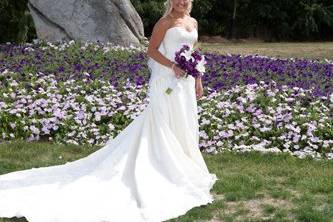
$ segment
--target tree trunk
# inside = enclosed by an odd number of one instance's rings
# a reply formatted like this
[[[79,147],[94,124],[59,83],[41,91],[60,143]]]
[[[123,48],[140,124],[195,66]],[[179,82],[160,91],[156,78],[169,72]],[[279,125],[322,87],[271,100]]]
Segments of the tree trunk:
[[[234,39],[235,37],[235,31],[236,21],[237,5],[237,0],[234,0],[233,3],[233,13],[231,21],[229,36],[229,39]]]

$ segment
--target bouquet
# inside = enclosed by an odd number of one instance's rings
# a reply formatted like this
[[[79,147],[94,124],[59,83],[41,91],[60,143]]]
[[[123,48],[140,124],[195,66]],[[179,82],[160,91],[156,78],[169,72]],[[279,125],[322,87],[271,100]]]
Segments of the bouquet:
[[[185,71],[186,73],[185,78],[187,78],[189,74],[195,78],[197,78],[201,76],[205,73],[205,67],[206,61],[205,56],[201,54],[198,50],[194,50],[187,45],[185,45],[187,44],[183,45],[181,49],[175,53],[175,61],[179,67]],[[171,93],[176,83],[174,79],[173,86],[167,88],[166,93],[169,94]]]

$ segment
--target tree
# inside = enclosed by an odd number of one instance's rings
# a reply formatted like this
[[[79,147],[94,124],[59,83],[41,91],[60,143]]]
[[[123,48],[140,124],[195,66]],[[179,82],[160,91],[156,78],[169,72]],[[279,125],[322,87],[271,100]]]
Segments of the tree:
[[[229,38],[234,39],[235,37],[235,25],[236,17],[237,9],[238,3],[237,5],[237,0],[233,0],[233,10],[231,22],[231,26],[229,34]]]
[[[36,38],[36,33],[32,19],[27,7],[27,0],[15,0],[17,1],[0,0],[0,42],[15,42],[19,43],[21,42],[32,41],[32,39]]]
[[[320,33],[321,29],[319,28],[323,25],[333,28],[333,4],[330,5],[326,4],[326,6],[323,2],[314,0],[301,0],[298,5],[298,17],[293,26],[296,32],[300,33],[307,38],[316,34]]]

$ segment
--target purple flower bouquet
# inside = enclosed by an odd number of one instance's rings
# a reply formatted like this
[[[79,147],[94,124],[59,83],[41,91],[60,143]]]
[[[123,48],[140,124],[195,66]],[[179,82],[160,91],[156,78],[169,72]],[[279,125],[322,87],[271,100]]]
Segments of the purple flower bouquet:
[[[201,54],[199,50],[194,50],[187,45],[185,44],[180,50],[175,53],[175,61],[179,67],[185,71],[186,73],[185,78],[187,78],[189,74],[195,78],[197,78],[201,76],[205,73],[205,67],[206,61],[205,56]],[[169,94],[171,93],[176,83],[174,79],[173,86],[167,88],[166,93]]]

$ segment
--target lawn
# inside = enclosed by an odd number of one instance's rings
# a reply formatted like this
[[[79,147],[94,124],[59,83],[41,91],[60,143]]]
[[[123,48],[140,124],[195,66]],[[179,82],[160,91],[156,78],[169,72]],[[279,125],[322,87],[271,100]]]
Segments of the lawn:
[[[187,214],[168,222],[273,221],[332,221],[333,215],[333,161],[328,159],[316,160],[308,158],[301,159],[284,152],[263,154],[255,151],[242,153],[219,149],[228,146],[218,141],[230,142],[230,147],[242,150],[252,149],[249,144],[263,148],[276,147],[280,150],[297,152],[303,156],[301,150],[313,149],[322,153],[332,153],[332,118],[329,99],[319,96],[332,94],[332,75],[333,65],[324,59],[333,59],[333,43],[198,43],[204,50],[217,53],[209,53],[208,75],[203,80],[205,86],[216,89],[218,93],[207,94],[206,99],[199,101],[200,113],[200,141],[203,148],[215,147],[220,151],[214,155],[204,152],[204,157],[211,172],[216,174],[219,179],[211,191],[217,199],[211,204],[191,209]],[[144,52],[126,52],[93,45],[83,47],[73,44],[62,47],[41,44],[28,46],[4,45],[0,46],[0,87],[0,132],[4,140],[0,144],[0,174],[36,167],[56,165],[82,158],[102,147],[95,144],[95,137],[100,142],[119,133],[144,107],[147,82],[149,77],[146,64],[146,56]],[[21,137],[33,139],[42,132],[43,139],[47,139],[49,129],[54,142],[21,142],[15,139]],[[282,58],[307,58],[322,61],[318,63],[304,60],[280,60],[252,56],[240,57],[235,54],[250,55],[256,54]],[[63,139],[69,142],[84,141],[88,145],[57,145],[55,141]],[[65,120],[67,115],[77,115],[83,118],[74,122]],[[317,87],[314,93],[306,93],[297,87],[306,88]],[[86,132],[89,140],[85,141],[76,132]],[[131,104],[134,110],[122,110],[123,104]],[[115,110],[116,106],[119,113],[107,115],[102,111]],[[123,86],[128,79],[134,85],[125,90]],[[244,87],[245,83],[260,83],[258,87]],[[22,219],[0,219],[0,222],[19,221],[26,221]],[[262,86],[261,81],[274,80],[274,84]],[[78,113],[76,107],[82,108],[85,113],[84,118]],[[53,107],[67,107],[64,114]],[[71,101],[74,109],[68,108],[65,101]],[[43,120],[40,125],[33,126],[36,120]],[[103,102],[99,97],[106,99],[106,108]],[[33,104],[45,106],[43,110]],[[224,56],[227,52],[235,56]],[[268,144],[257,144],[257,140]],[[88,104],[86,110],[81,104]],[[106,83],[116,87],[111,89]],[[15,97],[14,92],[23,97]],[[44,74],[36,77],[37,72]],[[30,112],[23,112],[26,108]],[[88,146],[91,139],[92,146]]]
[[[203,153],[206,162],[210,171],[216,174],[219,179],[211,191],[216,198],[213,203],[203,206],[193,208],[185,214],[168,222],[181,222],[208,221],[212,222],[227,221],[320,221],[327,222],[333,218],[333,162],[328,160],[319,160],[301,159],[285,154],[265,154],[256,152],[242,153],[235,153],[228,151],[214,155]],[[13,141],[9,143],[1,143],[0,148],[0,175],[13,171],[38,167],[62,164],[86,156],[100,148],[96,146],[92,147],[71,145],[58,145],[42,142],[35,142],[31,143],[19,141]],[[26,221],[22,218],[16,219],[0,219],[0,222]]]
[[[289,57],[297,58],[318,59],[322,60],[325,59],[333,60],[333,42],[308,42],[302,43],[298,42],[294,43],[290,42],[272,43],[259,42],[231,43],[209,43],[199,42],[198,46],[208,51],[212,51],[224,54],[230,53],[231,54],[252,55],[256,54],[261,55],[280,58],[291,58]]]

